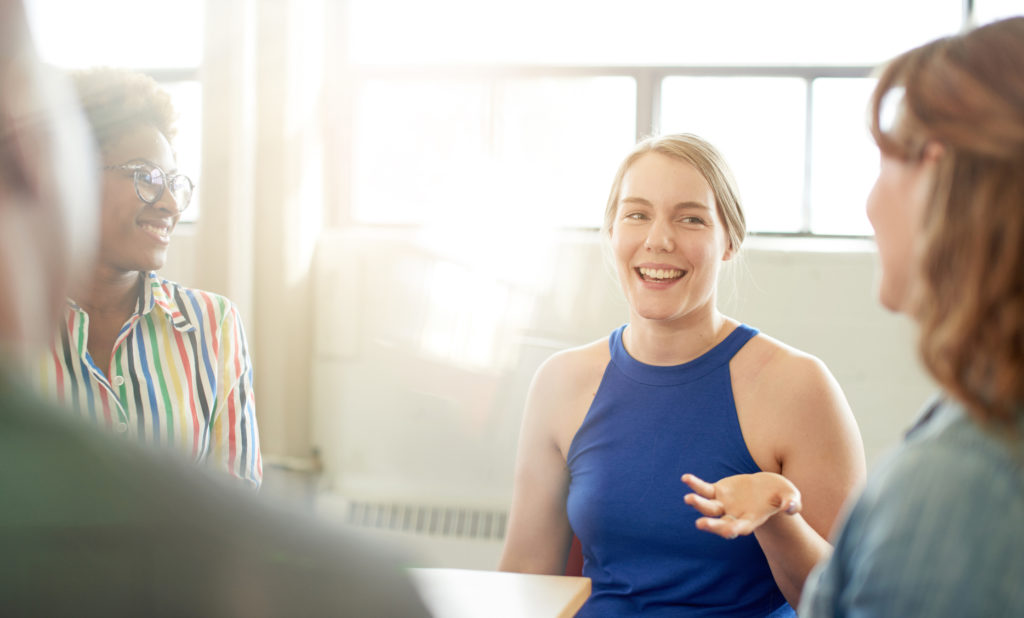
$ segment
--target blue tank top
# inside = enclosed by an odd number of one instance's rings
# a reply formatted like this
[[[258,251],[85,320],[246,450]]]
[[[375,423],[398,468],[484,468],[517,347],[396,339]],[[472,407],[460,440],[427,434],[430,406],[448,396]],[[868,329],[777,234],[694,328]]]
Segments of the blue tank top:
[[[747,449],[737,418],[728,361],[759,331],[742,324],[711,350],[695,360],[677,366],[650,366],[631,358],[621,342],[624,325],[610,335],[611,358],[589,411],[570,445],[567,462],[571,476],[567,504],[569,520],[584,549],[583,575],[592,579],[592,595],[577,616],[796,616],[776,585],[763,552],[753,534],[730,541],[695,528],[698,512],[683,501],[690,489],[679,479],[686,471],[712,482],[729,475],[761,471]]]

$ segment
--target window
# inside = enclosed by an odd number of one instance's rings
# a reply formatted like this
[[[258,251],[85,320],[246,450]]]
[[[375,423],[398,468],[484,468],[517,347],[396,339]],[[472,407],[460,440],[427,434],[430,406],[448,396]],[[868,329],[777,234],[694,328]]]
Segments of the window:
[[[70,70],[103,66],[118,67],[142,71],[154,77],[170,94],[178,116],[175,146],[180,170],[196,182],[196,190],[191,204],[182,217],[182,221],[195,221],[200,211],[202,183],[199,177],[202,129],[202,92],[199,74],[202,58],[203,20],[203,0],[178,0],[172,5],[141,0],[91,0],[87,2],[72,0],[26,0],[28,15],[39,54],[44,61],[59,68]]]
[[[853,234],[868,235],[872,233],[864,212],[864,206],[868,192],[878,172],[878,153],[867,127],[867,103],[876,81],[869,78],[817,78],[811,84],[811,155],[809,196],[810,200],[810,229],[813,233],[834,235]]]
[[[1005,18],[1024,15],[1024,7],[1019,0],[973,0],[973,12],[974,24],[981,25],[994,21]]]
[[[735,174],[750,230],[778,232],[800,229],[802,213],[801,205],[803,190],[806,86],[802,79],[787,77],[666,77],[662,83],[660,133],[685,132],[699,134],[719,148]]]
[[[369,79],[358,92],[353,148],[355,153],[351,192],[353,218],[359,222],[420,224],[453,218],[494,221],[510,216],[562,226],[577,226],[592,219],[591,212],[600,210],[606,198],[603,184],[614,172],[618,157],[634,142],[635,81],[628,77],[487,77],[458,79]]]
[[[668,0],[639,0],[629,3],[524,0],[514,3],[484,3],[462,0],[415,3],[399,0],[350,0],[346,21],[349,42],[345,50],[353,96],[346,158],[352,162],[345,185],[338,185],[338,222],[417,225],[449,218],[526,218],[559,227],[598,228],[615,168],[637,138],[654,133],[685,131],[701,134],[721,149],[736,174],[752,233],[865,235],[871,232],[862,208],[877,169],[877,155],[864,123],[873,67],[903,50],[961,29],[965,19],[962,0],[869,0],[841,5],[806,0],[767,3],[751,0],[691,3]]]

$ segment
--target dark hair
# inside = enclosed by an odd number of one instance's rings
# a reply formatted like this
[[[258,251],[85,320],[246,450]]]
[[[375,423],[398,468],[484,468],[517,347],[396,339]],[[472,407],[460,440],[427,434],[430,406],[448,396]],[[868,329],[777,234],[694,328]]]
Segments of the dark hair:
[[[107,68],[95,68],[71,73],[72,80],[98,146],[103,152],[112,143],[125,134],[141,126],[152,126],[162,133],[170,142],[175,134],[174,122],[176,117],[170,96],[148,75],[127,70]]]

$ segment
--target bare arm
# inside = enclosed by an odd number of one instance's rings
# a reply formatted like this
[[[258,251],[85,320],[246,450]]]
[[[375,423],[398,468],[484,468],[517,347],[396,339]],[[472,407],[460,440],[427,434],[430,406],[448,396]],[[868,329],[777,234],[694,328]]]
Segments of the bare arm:
[[[513,498],[507,534],[499,566],[499,570],[545,574],[563,574],[572,538],[572,533],[566,511],[569,476],[565,458],[559,446],[557,434],[560,415],[572,399],[565,378],[568,362],[565,356],[555,355],[538,369],[530,389],[520,435],[515,474]]]
[[[862,443],[855,422],[838,384],[820,361],[803,355],[787,354],[771,363],[757,379],[757,385],[745,393],[750,401],[758,402],[760,417],[754,426],[759,435],[766,434],[771,442],[774,462],[780,475],[742,475],[719,480],[710,490],[700,491],[696,483],[688,482],[702,498],[688,496],[687,501],[705,515],[698,523],[700,528],[727,538],[732,535],[755,533],[779,587],[794,608],[798,605],[803,584],[812,567],[832,550],[827,540],[846,499],[864,480],[865,467]],[[779,481],[789,480],[795,488],[798,513],[790,515],[786,511],[794,498]]]
[[[772,383],[786,392],[778,392],[776,400],[783,406],[777,412],[783,432],[779,437],[781,473],[799,488],[803,495],[801,512],[791,517],[775,515],[754,533],[768,559],[777,583],[793,607],[798,606],[804,582],[812,567],[832,551],[828,541],[845,502],[865,481],[866,469],[862,440],[851,410],[839,385],[823,363],[810,357],[797,357],[776,368],[790,377],[788,385],[778,374]]]

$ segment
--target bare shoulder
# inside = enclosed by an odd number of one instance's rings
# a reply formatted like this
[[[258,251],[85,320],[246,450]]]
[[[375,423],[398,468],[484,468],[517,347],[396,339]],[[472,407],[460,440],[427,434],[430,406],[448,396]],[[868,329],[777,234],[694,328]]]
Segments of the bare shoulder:
[[[831,393],[838,385],[825,363],[816,357],[764,334],[760,333],[749,341],[736,355],[729,366],[734,378],[734,391],[752,389],[762,395],[778,391],[786,394],[788,399],[794,396],[808,396],[813,397]]]
[[[610,354],[607,339],[601,339],[584,345],[560,351],[552,355],[541,364],[536,373],[535,381],[540,383],[555,382],[551,387],[561,386],[572,389],[580,382],[586,382],[590,380],[595,372],[602,372],[610,358]]]
[[[862,442],[853,414],[838,382],[819,358],[760,333],[737,353],[730,365],[738,418],[751,455],[762,469],[783,474],[797,485],[804,497],[803,517],[823,536],[827,536],[845,499],[865,478],[865,464]]]
[[[561,351],[553,355],[543,362],[535,374],[527,404],[527,414],[536,417],[532,420],[549,428],[549,432],[563,454],[567,452],[568,446],[583,420],[594,398],[610,358],[608,339],[604,338],[581,346]]]
[[[741,427],[749,449],[756,462],[765,470],[781,472],[787,460],[793,462],[793,452],[806,453],[814,448],[841,449],[853,454],[862,449],[853,414],[838,382],[820,359],[764,334],[759,334],[740,350],[730,362],[734,398]]]

